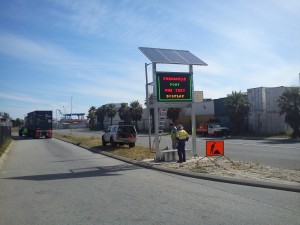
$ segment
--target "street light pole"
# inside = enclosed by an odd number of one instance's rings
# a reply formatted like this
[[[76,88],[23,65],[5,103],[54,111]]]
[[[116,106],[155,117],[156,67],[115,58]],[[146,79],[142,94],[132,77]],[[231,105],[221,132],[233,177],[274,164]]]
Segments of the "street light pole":
[[[60,114],[63,115],[60,109],[56,109],[56,113],[57,127],[56,127],[58,130],[58,123],[59,125],[57,112],[58,110]],[[61,117],[60,116],[60,118],[61,118]]]

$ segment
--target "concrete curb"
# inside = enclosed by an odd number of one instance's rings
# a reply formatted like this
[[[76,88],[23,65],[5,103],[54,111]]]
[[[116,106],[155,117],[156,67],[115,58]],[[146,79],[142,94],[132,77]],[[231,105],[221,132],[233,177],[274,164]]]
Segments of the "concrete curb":
[[[96,150],[91,149],[83,146],[78,146],[83,148],[92,152],[101,154],[118,160],[135,165],[145,168],[173,174],[194,178],[207,180],[211,181],[227,183],[231,184],[248,186],[264,188],[279,190],[292,192],[296,192],[300,193],[300,185],[290,185],[271,183],[259,181],[255,181],[249,180],[226,177],[222,177],[211,175],[195,173],[186,171],[171,169],[145,162],[142,162],[120,156],[114,155],[108,152]],[[77,146],[79,145],[62,139],[56,138],[56,139],[67,142],[73,144]]]

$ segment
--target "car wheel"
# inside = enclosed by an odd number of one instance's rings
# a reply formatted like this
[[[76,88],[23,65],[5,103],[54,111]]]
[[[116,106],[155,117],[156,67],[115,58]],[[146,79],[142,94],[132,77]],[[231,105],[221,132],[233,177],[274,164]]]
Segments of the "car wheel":
[[[106,142],[102,136],[102,145],[105,146],[106,146]]]
[[[111,145],[115,147],[117,145],[114,141],[112,136],[110,139],[110,141]]]
[[[135,143],[129,143],[129,146],[130,148],[135,147]]]

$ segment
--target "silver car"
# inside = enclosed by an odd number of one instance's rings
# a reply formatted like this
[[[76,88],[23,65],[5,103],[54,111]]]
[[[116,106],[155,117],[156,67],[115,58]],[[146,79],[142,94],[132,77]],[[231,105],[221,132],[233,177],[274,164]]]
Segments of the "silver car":
[[[113,126],[109,126],[108,128],[102,136],[102,142],[103,146],[106,146],[107,143],[109,143],[113,146],[119,145],[121,146],[125,144],[129,145],[129,147],[134,147],[136,142],[136,137],[137,133],[134,125],[114,125]]]

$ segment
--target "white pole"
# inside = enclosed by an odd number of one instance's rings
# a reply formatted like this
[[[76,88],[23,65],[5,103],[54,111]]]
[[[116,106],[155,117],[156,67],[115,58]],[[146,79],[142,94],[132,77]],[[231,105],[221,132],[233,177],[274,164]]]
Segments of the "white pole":
[[[189,65],[189,73],[191,74],[192,84],[192,108],[191,106],[192,112],[191,114],[192,118],[192,146],[193,156],[195,157],[197,155],[196,146],[196,127],[195,110],[195,105],[194,100],[195,102],[194,90],[193,73],[193,69],[192,65]]]
[[[157,96],[156,79],[156,64],[154,63],[152,64],[153,82],[153,90],[154,96],[153,94],[154,110],[155,130],[155,141],[156,157],[156,161],[159,161],[160,159],[159,141],[159,137],[158,124],[159,126],[158,119],[158,109]]]
[[[146,103],[148,111],[148,124],[149,140],[149,152],[151,152],[151,123],[150,118],[151,118],[150,114],[151,108],[150,110],[149,97],[148,81],[147,66],[149,65],[151,65],[146,63],[145,62],[145,67],[146,83]]]
[[[72,121],[72,104],[73,96],[71,96],[71,111],[70,118]]]

